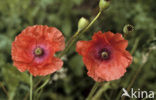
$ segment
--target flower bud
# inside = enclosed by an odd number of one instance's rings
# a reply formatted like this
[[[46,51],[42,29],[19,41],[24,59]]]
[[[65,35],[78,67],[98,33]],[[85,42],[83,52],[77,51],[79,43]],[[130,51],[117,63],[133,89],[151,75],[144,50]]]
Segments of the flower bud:
[[[100,0],[99,5],[100,11],[104,10],[108,8],[110,4],[110,0]]]
[[[128,34],[134,31],[134,26],[133,26],[129,24],[128,24],[124,26],[123,31],[125,34]]]
[[[78,29],[79,31],[85,28],[89,23],[89,22],[86,18],[82,17],[81,17],[78,23]]]

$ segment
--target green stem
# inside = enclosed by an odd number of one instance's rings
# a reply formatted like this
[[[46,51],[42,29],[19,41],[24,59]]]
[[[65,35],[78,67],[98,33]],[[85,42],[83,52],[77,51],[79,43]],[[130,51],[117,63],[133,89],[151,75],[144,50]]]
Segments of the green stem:
[[[64,51],[59,54],[58,56],[59,58],[63,56],[71,47],[76,39],[78,34],[79,34],[80,31],[77,31],[70,39],[67,43],[67,45]]]
[[[76,40],[90,28],[97,19],[98,19],[102,12],[100,10],[99,13],[97,15],[85,29],[81,31],[78,30],[70,39],[67,43],[67,45],[65,49],[58,57],[60,58],[61,57],[66,53],[67,53]]]
[[[0,86],[4,92],[7,96],[8,98],[8,92],[4,85],[3,86],[2,82],[0,82]]]
[[[94,96],[95,97],[91,97],[94,98],[91,100],[99,100],[99,99],[104,92],[108,89],[110,88],[110,83],[108,82],[106,83],[103,84],[103,85],[97,92]],[[107,98],[107,97],[106,96],[106,98]]]
[[[131,51],[130,52],[132,56],[137,47],[139,42],[140,38],[137,38],[135,41],[135,43]]]
[[[99,12],[96,16],[91,22],[80,34],[80,35],[86,32],[93,24],[100,16],[102,12],[103,11],[99,11]]]
[[[35,98],[36,96],[36,94],[43,88],[44,88],[49,81],[50,79],[50,74],[49,76],[48,74],[47,79],[45,79],[45,81],[41,86],[36,89],[34,95],[35,93]]]
[[[30,100],[32,100],[32,96],[33,86],[33,77],[30,73]]]
[[[95,92],[99,85],[99,84],[100,83],[96,82],[93,87],[86,100],[91,100],[93,95],[94,95]]]
[[[38,91],[42,89],[49,81],[49,77],[38,89],[37,87],[36,93],[38,93]]]
[[[143,66],[143,64],[141,64],[136,72],[136,73],[133,77],[130,83],[127,88],[127,92],[131,91],[130,90],[130,89],[135,81],[141,70]],[[122,100],[125,100],[125,97],[122,97]]]

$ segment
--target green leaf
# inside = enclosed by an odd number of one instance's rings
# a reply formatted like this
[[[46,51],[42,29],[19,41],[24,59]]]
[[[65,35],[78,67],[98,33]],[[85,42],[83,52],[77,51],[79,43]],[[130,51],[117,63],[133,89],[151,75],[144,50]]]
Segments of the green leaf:
[[[0,51],[10,51],[11,43],[10,39],[8,37],[4,35],[0,35]]]
[[[17,69],[10,64],[7,64],[3,66],[2,71],[3,76],[4,80],[4,81],[6,84],[8,88],[8,93],[10,100],[14,100],[13,99],[16,93],[15,91],[17,90],[19,83],[19,82],[23,82],[29,84],[29,75],[28,74],[23,72],[23,73],[18,71]]]

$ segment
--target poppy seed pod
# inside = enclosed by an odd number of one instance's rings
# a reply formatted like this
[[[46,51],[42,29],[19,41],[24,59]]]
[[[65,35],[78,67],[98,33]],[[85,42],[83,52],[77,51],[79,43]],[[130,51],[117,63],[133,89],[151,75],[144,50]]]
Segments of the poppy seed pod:
[[[134,31],[134,26],[129,24],[128,24],[124,26],[123,31],[125,34],[128,34]]]

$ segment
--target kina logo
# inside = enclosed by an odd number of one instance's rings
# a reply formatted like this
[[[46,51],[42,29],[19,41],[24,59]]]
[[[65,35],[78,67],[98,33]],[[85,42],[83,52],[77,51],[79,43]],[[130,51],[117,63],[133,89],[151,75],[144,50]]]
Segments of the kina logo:
[[[120,97],[126,96],[124,97],[135,98],[154,98],[155,94],[154,91],[141,91],[140,89],[136,90],[135,91],[132,87],[129,93],[128,92],[125,88],[122,88],[123,92],[122,96]]]

